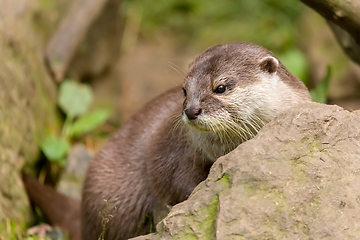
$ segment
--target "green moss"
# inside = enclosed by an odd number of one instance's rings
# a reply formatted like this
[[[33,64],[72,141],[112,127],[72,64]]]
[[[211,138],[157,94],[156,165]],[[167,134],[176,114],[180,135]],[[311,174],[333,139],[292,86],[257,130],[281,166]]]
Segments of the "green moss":
[[[216,185],[221,185],[222,189],[223,187],[225,188],[229,188],[230,186],[230,175],[228,174],[224,174],[221,179],[217,180],[215,184]]]
[[[205,234],[206,239],[210,239],[210,237],[214,237],[215,235],[215,227],[214,222],[215,224],[215,219],[217,212],[218,201],[218,196],[215,196],[213,200],[210,205],[209,205],[204,209],[206,215],[207,213],[208,217],[207,219],[203,221],[202,226],[204,230],[204,236]]]
[[[308,150],[306,151],[309,153],[319,152],[323,150],[322,146],[321,148],[320,138],[315,136],[315,137],[310,139],[308,138],[303,138],[301,142],[304,148]]]
[[[314,205],[314,207],[320,206],[320,205],[322,202],[320,198],[321,197],[315,197],[312,202]]]
[[[217,213],[218,199],[217,195],[210,200],[208,204],[204,206],[200,206],[200,208],[196,210],[196,214],[192,215],[180,216],[177,217],[181,217],[186,218],[186,223],[184,227],[175,235],[174,235],[172,239],[215,239],[215,218]],[[161,226],[157,235],[162,236],[164,231]]]
[[[309,152],[311,153],[318,152],[320,151],[319,142],[317,139],[313,139],[315,140],[309,145]]]
[[[190,226],[187,226],[185,230],[184,228],[184,231],[179,232],[173,239],[180,239],[178,240],[187,239],[198,239],[198,238],[193,232],[193,231]]]
[[[197,236],[204,239],[210,239],[214,238],[215,234],[215,228],[214,223],[217,211],[218,200],[218,196],[214,196],[207,205],[203,206],[201,206],[201,208],[197,210],[196,216],[192,219],[194,221],[189,221],[191,224],[191,231],[193,232],[195,231]]]
[[[215,236],[215,220],[218,210],[219,196],[215,195],[209,202],[207,205],[203,206],[197,211],[196,218],[193,223],[193,229],[198,229],[202,231],[196,235],[202,239],[213,239]],[[228,174],[224,174],[222,178],[216,181],[213,188],[217,194],[222,193],[228,190],[230,186],[230,178]]]

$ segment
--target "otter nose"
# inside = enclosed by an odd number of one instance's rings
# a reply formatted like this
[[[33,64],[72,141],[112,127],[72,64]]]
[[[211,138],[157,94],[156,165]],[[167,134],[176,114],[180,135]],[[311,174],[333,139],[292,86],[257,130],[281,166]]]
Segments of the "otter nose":
[[[189,108],[185,110],[185,113],[189,120],[194,120],[201,114],[202,110],[201,108]]]

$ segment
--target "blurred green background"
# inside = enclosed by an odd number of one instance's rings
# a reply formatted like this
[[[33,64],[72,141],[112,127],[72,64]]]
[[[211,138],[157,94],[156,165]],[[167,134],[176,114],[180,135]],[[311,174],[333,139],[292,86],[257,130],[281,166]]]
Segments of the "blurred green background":
[[[139,26],[131,26],[139,29],[132,32],[138,35],[130,39],[138,39],[140,42],[152,40],[159,38],[167,38],[173,40],[174,48],[189,48],[194,51],[201,51],[210,46],[235,41],[243,41],[255,43],[269,49],[279,56],[296,75],[307,81],[308,69],[306,61],[306,57],[300,50],[300,41],[301,32],[299,31],[304,13],[306,7],[298,1],[261,0],[247,1],[207,1],[203,0],[195,1],[187,0],[183,1],[177,0],[161,0],[156,2],[148,0],[144,0],[132,1],[128,0],[123,3],[122,12],[128,22],[137,22]]]
[[[242,41],[251,42],[262,46],[272,51],[294,75],[298,77],[311,89],[317,86],[321,80],[327,77],[330,81],[327,96],[327,102],[339,104],[348,109],[356,109],[360,108],[358,99],[360,95],[359,80],[359,67],[348,59],[337,44],[333,35],[323,18],[299,1],[264,0],[244,1],[200,1],[161,0],[156,2],[148,0],[128,1],[123,2],[121,10],[124,18],[124,34],[122,40],[123,57],[130,61],[134,54],[137,60],[141,55],[150,62],[159,56],[158,52],[169,50],[161,56],[170,59],[181,70],[186,72],[186,65],[183,61],[188,61],[197,54],[214,45],[235,41]],[[145,56],[143,46],[154,48],[164,48],[151,56]],[[124,69],[123,74],[126,81],[128,71]]]

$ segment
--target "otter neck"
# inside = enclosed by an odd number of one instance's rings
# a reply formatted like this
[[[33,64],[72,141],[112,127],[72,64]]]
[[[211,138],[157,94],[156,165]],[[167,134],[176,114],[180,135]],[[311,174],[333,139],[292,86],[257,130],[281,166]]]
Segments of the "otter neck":
[[[246,140],[239,136],[226,136],[226,133],[218,133],[210,131],[200,131],[190,126],[187,126],[187,133],[189,137],[190,144],[194,149],[195,151],[211,161],[214,162],[220,157],[228,153],[236,148],[240,144]]]

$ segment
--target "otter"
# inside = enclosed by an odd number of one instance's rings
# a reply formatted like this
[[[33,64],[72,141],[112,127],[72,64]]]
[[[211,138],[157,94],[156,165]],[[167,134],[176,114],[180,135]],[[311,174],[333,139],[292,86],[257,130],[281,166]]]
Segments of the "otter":
[[[44,186],[28,175],[23,175],[23,182],[30,199],[39,207],[53,224],[68,231],[70,240],[85,240],[97,240],[103,232],[106,240],[116,240],[125,239],[148,233],[153,226],[154,208],[161,206],[171,206],[187,199],[195,187],[206,178],[212,165],[218,157],[225,155],[243,142],[254,137],[263,126],[281,112],[300,103],[311,101],[310,95],[304,84],[289,72],[271,52],[257,45],[241,42],[235,42],[209,48],[191,62],[182,87],[172,89],[147,104],[125,123],[122,127],[99,152],[91,162],[88,168],[83,189],[81,207],[79,203],[59,193]],[[102,222],[108,220],[104,227]]]
[[[148,233],[151,227],[154,207],[158,204],[171,206],[187,199],[195,187],[207,177],[211,166],[219,157],[227,154],[243,142],[252,138],[268,122],[281,112],[300,103],[311,101],[310,95],[304,84],[289,72],[271,52],[257,45],[241,42],[235,42],[209,48],[191,62],[182,87],[171,89],[143,107],[115,133],[111,139],[99,152],[89,165],[82,193],[81,212],[81,232],[83,240],[97,240],[104,230],[105,240],[126,239]],[[109,219],[104,228],[100,214],[108,211]]]

